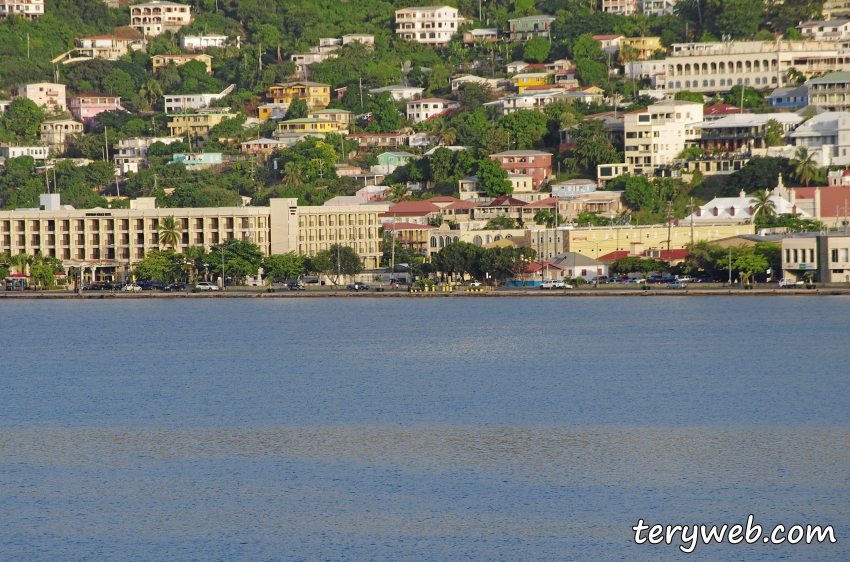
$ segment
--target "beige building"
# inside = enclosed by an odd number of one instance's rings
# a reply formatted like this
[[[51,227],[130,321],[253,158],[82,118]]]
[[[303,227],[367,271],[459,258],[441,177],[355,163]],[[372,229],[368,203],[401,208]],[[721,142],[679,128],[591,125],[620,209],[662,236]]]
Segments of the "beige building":
[[[64,150],[65,144],[69,137],[76,134],[81,134],[84,128],[83,124],[77,121],[69,119],[43,121],[40,127],[40,137],[43,143],[49,147],[60,151]]]
[[[91,37],[83,38],[76,41],[76,45],[79,56],[91,58],[101,58],[116,61],[130,52],[130,45],[134,41],[128,38],[111,35],[100,35]]]
[[[836,232],[829,235],[810,233],[782,239],[782,263],[783,277],[802,281],[807,273],[812,273],[814,282],[825,283],[845,283],[850,282],[850,236],[841,232]]]
[[[728,92],[735,85],[753,86],[757,89],[768,87],[774,88],[788,86],[788,71],[793,68],[808,78],[829,72],[850,70],[850,53],[846,53],[840,43],[827,41],[736,41],[732,42],[674,44],[666,60],[666,90],[670,92],[686,90],[704,93]]]
[[[669,100],[654,104],[644,109],[626,113],[624,120],[625,142],[625,164],[629,165],[633,173],[639,175],[652,175],[659,166],[670,165],[686,146],[693,144],[700,137],[697,125],[703,121],[703,105],[695,102]]]
[[[23,97],[31,100],[40,106],[52,111],[61,112],[67,111],[66,88],[65,84],[47,83],[35,83],[19,86],[14,92],[17,97]]]
[[[167,1],[155,1],[146,3],[130,6],[131,21],[130,25],[146,36],[155,36],[167,31],[175,33],[182,27],[190,24],[192,18],[189,6]]]
[[[205,54],[164,54],[154,56],[151,58],[153,73],[164,67],[172,63],[176,66],[180,66],[191,61],[196,61],[200,62],[206,66],[208,74],[212,74],[212,56]]]
[[[45,13],[44,4],[44,0],[0,0],[0,20],[12,15],[29,20],[34,20]]]
[[[352,247],[362,259],[366,269],[376,268],[381,257],[378,214],[389,209],[387,204],[317,207],[298,207],[296,199],[271,199],[269,207],[242,207],[157,209],[154,198],[142,198],[131,201],[131,209],[95,209],[77,210],[60,204],[59,195],[41,195],[41,209],[22,209],[11,211],[0,211],[0,252],[7,251],[14,255],[22,253],[32,255],[38,252],[61,259],[66,267],[84,266],[98,271],[93,277],[99,279],[123,280],[130,269],[150,250],[159,247],[157,226],[162,219],[173,216],[182,230],[178,251],[184,251],[190,246],[211,246],[227,240],[248,240],[258,245],[263,254],[295,252],[304,255],[313,255],[337,243]]]
[[[207,138],[212,127],[219,124],[222,120],[236,118],[238,115],[230,113],[226,110],[220,111],[201,111],[197,113],[189,114],[175,114],[168,120],[169,135],[173,137]]]
[[[660,37],[637,37],[633,38],[622,38],[620,41],[620,47],[628,47],[637,51],[640,59],[645,60],[650,58],[658,51],[664,51],[665,49],[661,42]]]
[[[458,30],[463,20],[456,8],[445,6],[428,6],[424,7],[412,7],[395,11],[396,19],[396,32],[401,38],[415,41],[424,44],[439,46],[447,44],[452,37]]]

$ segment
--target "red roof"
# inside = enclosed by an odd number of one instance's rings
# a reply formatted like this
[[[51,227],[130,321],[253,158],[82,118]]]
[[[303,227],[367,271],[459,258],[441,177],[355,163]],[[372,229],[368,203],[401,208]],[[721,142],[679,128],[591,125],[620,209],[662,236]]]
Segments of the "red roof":
[[[529,64],[525,67],[523,67],[527,70],[528,69],[544,69],[546,68],[546,64],[540,63],[532,63],[534,64]]]
[[[624,36],[617,34],[609,34],[607,35],[594,35],[593,34],[592,39],[597,40],[604,40],[613,39]]]
[[[28,277],[24,274],[20,273],[13,273],[15,274],[10,274],[5,277],[7,278],[24,278]]]
[[[526,208],[549,208],[554,207],[558,204],[559,199],[555,197],[548,197],[541,200],[527,205]]]
[[[512,197],[509,195],[504,195],[495,199],[489,203],[482,206],[486,207],[509,206],[518,206],[523,207],[527,205],[527,203]]]
[[[740,111],[742,110],[738,107],[730,104],[721,103],[723,104],[716,104],[709,106],[704,109],[704,115],[726,115],[746,113],[751,113],[747,110]]]
[[[667,250],[661,249],[657,258],[659,259],[663,261],[680,260],[684,260],[690,254],[690,250],[686,249],[675,249]],[[647,255],[651,252],[656,250],[645,250],[645,257],[656,258],[656,256]]]
[[[625,113],[628,114],[633,114],[646,113],[647,111],[647,109],[640,109],[632,111]]]
[[[71,98],[100,97],[114,98],[117,99],[121,96],[117,96],[100,92],[85,92],[77,94],[68,96],[66,97]]]
[[[622,258],[629,257],[630,255],[629,251],[615,251],[598,257],[597,259],[604,262],[607,261],[615,261]]]
[[[450,209],[454,210],[459,209],[468,209],[477,208],[478,204],[474,202],[470,201],[463,201],[459,200],[445,207],[445,209]]]
[[[386,222],[381,225],[385,231],[414,230],[424,230],[435,229],[439,227],[428,225],[422,225],[413,223],[405,222]]]
[[[452,203],[460,200],[454,197],[448,196],[435,196],[437,197],[432,197],[426,200],[433,203],[442,202],[447,202]]]
[[[539,271],[547,267],[551,267],[563,271],[566,269],[559,265],[555,264],[551,262],[545,262],[541,264],[540,262],[532,262],[525,271],[525,273],[531,273]]]
[[[822,217],[826,217],[843,216],[845,201],[848,205],[848,209],[850,209],[850,186],[832,186],[828,187],[820,187],[821,208],[820,213]],[[793,189],[796,195],[798,200],[813,199],[817,188],[813,187],[798,187]],[[838,207],[838,215],[836,215],[836,207]]]
[[[406,216],[423,216],[434,213],[440,213],[440,207],[427,201],[404,201],[394,205],[386,212],[379,215],[381,217]]]
[[[396,133],[370,133],[352,134],[346,135],[346,138],[376,137],[391,137],[404,136],[405,133],[394,132]]]

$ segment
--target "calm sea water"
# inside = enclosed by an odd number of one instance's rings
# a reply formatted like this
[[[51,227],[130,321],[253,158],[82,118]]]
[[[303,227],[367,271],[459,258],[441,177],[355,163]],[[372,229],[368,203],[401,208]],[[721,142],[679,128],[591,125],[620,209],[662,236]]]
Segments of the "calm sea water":
[[[849,560],[850,554],[850,366],[848,362],[850,299],[838,297],[685,298],[291,299],[0,302],[0,560],[763,560]],[[833,524],[839,541],[831,545],[714,545],[684,556],[674,545],[633,545],[631,527],[639,519],[666,524],[743,524],[751,512],[762,525]]]

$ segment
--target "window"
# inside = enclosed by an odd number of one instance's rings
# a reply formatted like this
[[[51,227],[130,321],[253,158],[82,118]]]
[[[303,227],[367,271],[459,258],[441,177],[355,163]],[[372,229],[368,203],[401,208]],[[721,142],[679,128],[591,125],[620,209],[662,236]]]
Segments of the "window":
[[[834,262],[838,262],[839,258],[839,253],[838,249],[832,249],[831,252],[831,261]]]
[[[814,263],[815,261],[814,253],[814,249],[809,249],[809,261],[810,263]]]
[[[798,263],[799,262],[798,255],[798,251],[799,250],[795,249],[793,251],[794,260],[793,261],[794,263]]]

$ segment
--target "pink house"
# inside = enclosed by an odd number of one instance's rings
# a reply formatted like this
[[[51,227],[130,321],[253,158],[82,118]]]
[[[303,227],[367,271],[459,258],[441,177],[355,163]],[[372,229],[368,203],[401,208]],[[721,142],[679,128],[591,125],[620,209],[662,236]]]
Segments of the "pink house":
[[[120,102],[120,96],[116,96],[103,93],[89,92],[73,95],[67,97],[68,107],[73,116],[87,124],[89,124],[100,112],[118,110],[125,111]]]

